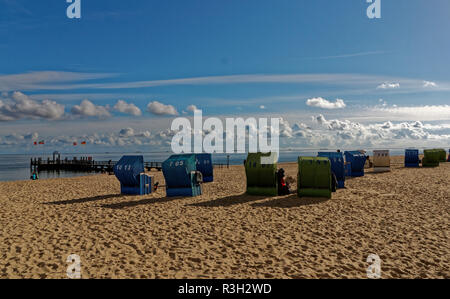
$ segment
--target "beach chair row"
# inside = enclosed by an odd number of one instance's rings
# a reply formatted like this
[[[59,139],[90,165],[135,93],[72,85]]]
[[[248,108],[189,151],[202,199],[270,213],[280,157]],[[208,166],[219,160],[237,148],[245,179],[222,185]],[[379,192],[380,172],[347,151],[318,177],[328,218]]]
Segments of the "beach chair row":
[[[345,177],[359,177],[364,176],[365,167],[372,163],[374,172],[390,171],[390,159],[389,150],[374,150],[373,162],[369,161],[365,151],[330,152],[319,152],[317,157],[298,157],[297,192],[299,197],[307,196],[331,198],[331,194],[340,188],[345,188]],[[163,162],[162,169],[165,180],[165,188],[167,197],[182,196],[197,196],[202,194],[201,184],[214,181],[212,158],[212,154],[183,154],[181,155],[173,155]],[[247,183],[247,193],[253,195],[275,196],[289,193],[289,183],[285,181],[283,169],[278,170],[276,153],[249,153],[244,163]],[[120,183],[122,194],[135,195],[143,195],[150,194],[158,188],[158,183],[154,182],[154,177],[145,173],[143,156],[123,156],[113,169],[116,176]],[[436,167],[441,162],[450,162],[450,154],[447,159],[446,151],[442,149],[424,150],[424,159],[420,160],[418,149],[406,149],[405,154],[405,167],[419,167],[421,162],[423,167]]]
[[[333,192],[340,188],[345,188],[345,181],[346,177],[359,177],[364,176],[366,166],[373,167],[373,172],[383,172],[390,171],[390,155],[389,150],[373,150],[373,162],[369,162],[369,158],[364,151],[360,151],[332,152],[319,152],[317,157],[298,157],[297,190],[298,197],[320,197],[331,198]],[[284,186],[285,182],[280,177],[277,172],[277,163],[269,164],[264,164],[260,162],[261,158],[273,155],[273,153],[256,153],[248,155],[245,166],[247,181],[247,194],[272,196],[286,194],[280,191],[280,185]],[[405,167],[419,167],[421,162],[423,167],[438,167],[440,162],[450,162],[450,156],[447,158],[445,150],[439,149],[425,150],[422,162],[419,158],[419,150],[407,149],[405,152]]]

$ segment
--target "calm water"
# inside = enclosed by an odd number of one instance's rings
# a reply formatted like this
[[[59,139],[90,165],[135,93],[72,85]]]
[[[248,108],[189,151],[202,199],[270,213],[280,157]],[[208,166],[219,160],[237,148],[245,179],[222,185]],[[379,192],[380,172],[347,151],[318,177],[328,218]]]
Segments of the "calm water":
[[[28,180],[30,177],[30,159],[35,156],[23,154],[0,154],[0,181]],[[39,175],[40,179],[66,177],[83,176],[96,173],[55,171],[51,171],[47,172],[40,172]],[[298,156],[301,155],[306,156],[317,155],[317,151],[313,152],[311,151],[286,151],[280,153],[280,162],[292,162],[296,161]],[[169,153],[125,153],[130,154],[143,155],[146,162],[161,162],[168,158],[171,154]],[[84,154],[81,156],[92,156],[95,161],[118,161],[124,153],[112,153],[108,154],[105,153],[101,154]],[[242,164],[247,154],[232,154],[230,157],[230,164],[235,165]],[[213,154],[213,163],[218,163],[227,164],[227,154]],[[80,154],[62,154],[61,159],[67,158],[71,159],[75,156],[80,157]],[[403,151],[399,150],[392,150],[391,155],[398,155],[403,154]],[[48,156],[44,156],[45,160]]]

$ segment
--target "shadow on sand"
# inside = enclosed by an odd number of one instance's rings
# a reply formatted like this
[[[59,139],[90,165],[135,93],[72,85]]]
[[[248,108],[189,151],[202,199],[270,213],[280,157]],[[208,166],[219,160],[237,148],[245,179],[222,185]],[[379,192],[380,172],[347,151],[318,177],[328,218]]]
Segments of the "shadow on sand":
[[[110,195],[105,195],[90,197],[82,198],[78,199],[68,200],[58,201],[45,203],[45,204],[58,205],[63,205],[78,204],[96,201],[108,199],[123,197],[125,195],[119,194],[108,194]]]
[[[319,204],[331,200],[327,198],[319,198],[305,197],[301,198],[296,195],[298,194],[293,194],[283,197],[278,197],[271,200],[258,203],[251,204],[252,207],[258,208],[262,207],[281,208],[289,208]]]
[[[244,194],[229,196],[209,201],[191,204],[187,205],[189,206],[202,207],[226,207],[235,205],[242,204],[254,201],[262,200],[267,198],[267,196],[255,196]]]
[[[139,206],[144,205],[154,204],[157,203],[164,203],[172,201],[179,199],[183,199],[185,197],[154,197],[150,198],[147,198],[139,200],[135,200],[124,202],[115,203],[111,204],[105,204],[100,206],[104,208],[115,209],[120,209]]]

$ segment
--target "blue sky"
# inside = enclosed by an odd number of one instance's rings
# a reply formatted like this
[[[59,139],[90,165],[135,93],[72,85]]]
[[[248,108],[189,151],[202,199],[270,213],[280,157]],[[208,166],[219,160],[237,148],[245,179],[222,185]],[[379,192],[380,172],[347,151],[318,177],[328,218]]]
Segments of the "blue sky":
[[[91,137],[93,143],[117,146],[129,144],[119,142],[121,129],[131,128],[136,132],[149,132],[154,136],[169,128],[175,110],[181,116],[191,104],[201,108],[205,115],[224,116],[281,116],[292,126],[297,123],[318,127],[310,134],[330,135],[325,146],[338,146],[337,132],[316,121],[319,114],[330,120],[348,121],[369,127],[391,121],[394,125],[419,121],[423,124],[443,125],[439,130],[419,132],[421,137],[414,139],[417,133],[414,129],[405,136],[426,145],[430,138],[448,145],[446,124],[450,123],[450,39],[446,33],[450,26],[450,2],[443,0],[422,1],[418,0],[382,1],[382,19],[371,20],[366,17],[366,0],[336,1],[267,0],[93,1],[82,0],[82,18],[78,20],[66,18],[66,1],[24,1],[0,0],[0,121],[0,148],[4,152],[13,151],[33,138],[54,139],[53,147],[70,144],[70,140]],[[159,113],[147,108],[151,102],[158,102]],[[348,141],[347,146],[363,146],[362,140]],[[156,144],[155,137],[149,137],[141,146]],[[316,144],[293,142],[297,147],[320,146]],[[114,108],[119,100],[126,102],[125,109]],[[346,106],[331,105],[341,99]],[[112,145],[104,140],[116,138]]]

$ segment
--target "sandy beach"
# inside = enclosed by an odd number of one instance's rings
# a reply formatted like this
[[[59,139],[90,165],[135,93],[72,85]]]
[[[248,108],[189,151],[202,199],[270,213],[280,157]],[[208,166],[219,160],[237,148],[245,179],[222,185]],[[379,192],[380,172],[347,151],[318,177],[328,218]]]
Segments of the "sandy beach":
[[[364,177],[346,180],[346,189],[338,190],[331,200],[308,198],[299,198],[295,195],[269,198],[244,195],[246,186],[244,168],[237,166],[215,170],[215,182],[203,185],[203,195],[195,198],[166,198],[164,188],[149,196],[121,196],[117,179],[106,174],[73,178],[9,182],[0,182],[0,278],[66,278],[67,256],[74,253],[81,256],[82,278],[366,278],[367,258],[368,254],[378,254],[381,259],[382,278],[450,278],[450,163],[443,163],[437,168],[404,169],[401,165],[402,157],[395,157],[396,164],[390,173],[372,173],[370,169]],[[296,177],[297,163],[279,164],[288,175]],[[165,185],[162,173],[152,172],[160,184]]]

